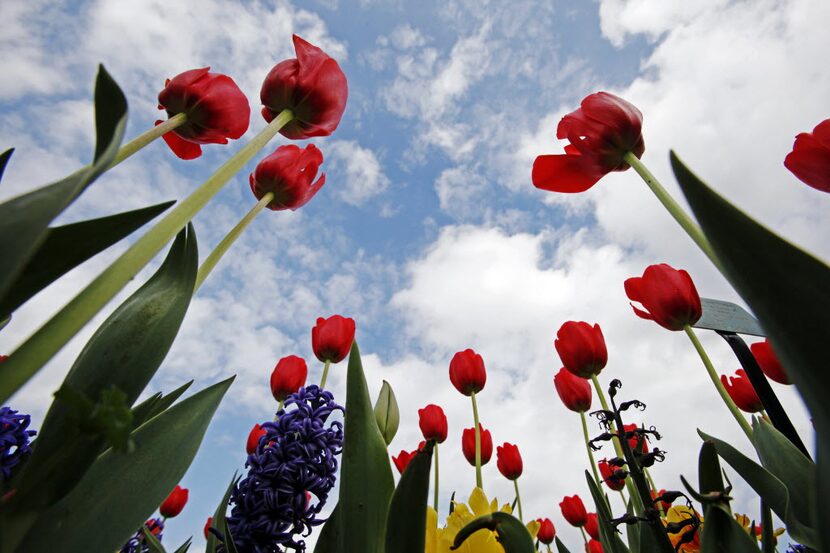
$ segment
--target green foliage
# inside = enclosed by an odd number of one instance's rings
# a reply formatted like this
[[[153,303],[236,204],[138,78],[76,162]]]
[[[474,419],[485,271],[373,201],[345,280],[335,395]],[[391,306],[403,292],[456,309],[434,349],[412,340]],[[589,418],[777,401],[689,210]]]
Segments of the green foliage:
[[[498,541],[507,553],[536,553],[532,536],[524,525],[516,518],[505,512],[498,511],[475,518],[459,531],[455,538],[452,549],[460,547],[466,539],[479,530],[485,529],[496,532]]]
[[[600,538],[604,551],[608,553],[628,553],[629,550],[616,533],[610,522],[613,517],[609,509],[607,498],[602,492],[593,478],[589,471],[584,471],[595,506],[597,515]]]
[[[387,445],[391,443],[399,427],[400,419],[399,407],[393,390],[387,381],[384,380],[377,400],[374,409],[378,427]]]
[[[14,148],[10,148],[2,153],[0,156],[0,180],[1,180],[9,160],[14,152]]]
[[[385,553],[423,553],[425,545],[426,519],[426,506],[429,492],[431,461],[433,456],[434,440],[429,440],[422,450],[418,451],[403,473],[391,499],[386,526]]]
[[[226,514],[229,501],[232,491],[238,483],[241,478],[235,473],[231,481],[217,507],[212,517],[211,528],[218,530],[221,533],[225,532],[226,524]],[[207,540],[206,553],[216,553],[221,542],[212,532],[208,534]]]
[[[555,543],[558,553],[571,553],[568,549],[561,541],[559,537],[555,537]]]
[[[152,417],[157,415],[169,408],[193,383],[192,379],[168,394],[163,394],[159,392],[155,394],[132,409],[133,417],[133,427],[136,428]]]

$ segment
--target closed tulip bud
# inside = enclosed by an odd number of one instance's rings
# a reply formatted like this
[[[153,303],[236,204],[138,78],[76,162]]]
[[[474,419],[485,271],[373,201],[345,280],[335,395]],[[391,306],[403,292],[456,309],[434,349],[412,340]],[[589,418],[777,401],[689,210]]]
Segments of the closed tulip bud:
[[[522,458],[516,445],[505,442],[502,446],[497,447],[497,467],[501,474],[509,480],[515,480],[521,476],[523,468]]]
[[[596,539],[590,539],[586,546],[586,553],[603,553],[603,548],[601,542]]]
[[[600,474],[603,480],[608,487],[613,490],[618,491],[625,487],[625,472],[609,464],[606,459],[598,461],[598,466]]]
[[[547,518],[543,519],[537,519],[537,521],[540,525],[536,538],[542,543],[548,545],[552,543],[556,534],[555,528],[551,520]]]
[[[438,443],[442,443],[446,440],[448,431],[448,424],[447,419],[441,407],[431,404],[418,411],[419,417],[419,425],[423,435],[426,440],[434,439]]]
[[[559,396],[564,405],[569,409],[576,412],[585,412],[590,410],[592,401],[592,391],[590,383],[585,379],[575,375],[563,367],[554,377],[554,385]]]
[[[263,435],[267,434],[267,431],[259,424],[255,424],[248,436],[246,446],[246,450],[249,455],[254,453],[258,446],[260,439]]]
[[[775,381],[782,384],[788,385],[792,383],[786,371],[780,362],[768,339],[761,342],[755,343],[750,346],[751,351],[758,364],[766,376]]]
[[[607,363],[608,358],[607,349],[601,329],[598,324],[591,325],[585,322],[567,321],[559,329],[554,344],[565,368],[575,375],[584,378],[589,378],[600,373]]]
[[[576,527],[581,527],[585,525],[587,518],[587,512],[581,498],[577,495],[564,497],[563,501],[559,504],[564,518],[572,525]]]
[[[323,161],[323,153],[315,146],[309,143],[304,149],[292,144],[279,146],[274,152],[260,161],[253,172],[249,176],[249,183],[253,194],[259,200],[269,192],[273,193],[273,198],[266,206],[272,210],[296,210],[308,203],[325,183],[325,173],[321,174],[319,179],[313,182]]]
[[[742,410],[749,413],[755,413],[761,411],[764,407],[749,379],[743,369],[736,370],[736,376],[727,378],[727,375],[721,375],[721,382],[734,403]]]
[[[592,539],[599,540],[600,538],[598,523],[598,518],[596,513],[588,513],[586,517],[586,522],[584,526],[585,530]]]
[[[692,279],[685,270],[677,270],[667,264],[647,266],[642,277],[628,278],[624,284],[626,294],[632,302],[639,302],[644,309],[640,309],[631,303],[634,313],[642,318],[654,321],[665,328],[675,331],[681,330],[687,325],[694,325],[702,315],[701,301]]]
[[[212,517],[208,517],[204,526],[203,531],[205,539],[208,539],[210,534],[210,527],[211,529],[213,523],[213,519]]]
[[[355,321],[350,318],[343,317],[339,315],[333,315],[327,319],[318,318],[316,324],[312,329],[312,348],[317,358],[321,361],[328,361],[335,363],[342,361],[349,353],[353,343],[356,329]]]
[[[270,384],[273,397],[278,401],[284,401],[290,395],[295,393],[305,384],[308,370],[305,360],[295,355],[290,355],[279,360],[272,373],[270,379]]]
[[[475,466],[475,428],[463,429],[462,438],[462,451],[466,459],[471,465]],[[490,431],[484,429],[479,423],[481,446],[480,444],[481,464],[482,466],[488,463],[492,456],[493,444]]]
[[[458,391],[467,396],[477,393],[484,388],[486,381],[486,372],[482,356],[471,349],[466,349],[455,354],[450,362],[449,373],[451,382]]]
[[[174,489],[159,507],[159,511],[163,517],[168,518],[174,517],[181,513],[188,499],[188,490],[177,485]]]

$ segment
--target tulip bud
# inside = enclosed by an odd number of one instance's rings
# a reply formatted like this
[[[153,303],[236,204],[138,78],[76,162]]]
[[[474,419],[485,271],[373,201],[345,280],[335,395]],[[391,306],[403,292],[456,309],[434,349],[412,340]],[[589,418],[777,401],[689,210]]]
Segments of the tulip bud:
[[[586,517],[586,522],[584,526],[585,530],[592,539],[599,540],[600,538],[598,523],[598,518],[596,513],[588,513]]]
[[[460,393],[469,396],[480,391],[484,388],[486,381],[486,372],[482,356],[470,349],[455,353],[450,363],[449,374],[451,382]]]
[[[764,406],[743,369],[736,370],[736,376],[727,378],[727,375],[721,375],[721,382],[734,403],[742,410],[749,413],[754,413],[762,410]]]
[[[547,518],[543,519],[537,519],[537,521],[540,525],[536,538],[543,544],[550,545],[553,541],[556,534],[555,528],[551,520]]]
[[[255,452],[262,436],[268,433],[260,424],[255,424],[248,436],[246,446],[246,450],[249,455]]]
[[[431,404],[418,411],[419,417],[419,425],[423,435],[426,440],[434,439],[438,443],[443,443],[446,439],[448,431],[448,424],[447,419],[441,407]]]
[[[598,463],[599,472],[603,480],[608,487],[613,490],[618,491],[625,487],[626,471],[612,467],[606,459],[602,459]]]
[[[320,178],[313,182],[323,161],[323,153],[315,146],[309,143],[304,149],[292,144],[280,146],[271,154],[260,161],[253,172],[249,176],[249,184],[253,194],[259,200],[269,192],[273,193],[273,198],[266,206],[272,210],[296,210],[308,203],[325,183],[325,173],[321,174]]]
[[[566,321],[559,329],[554,344],[565,368],[575,375],[584,378],[589,378],[600,373],[607,363],[608,358],[607,349],[601,329],[598,324],[591,325],[585,322]]]
[[[270,377],[270,384],[273,397],[278,401],[283,401],[290,395],[295,393],[305,384],[308,370],[305,360],[295,355],[291,355],[282,358],[277,363]]]
[[[572,496],[566,496],[560,504],[559,503],[564,518],[572,525],[576,527],[580,527],[585,525],[587,518],[587,512],[581,498],[577,495]]]
[[[350,318],[346,318],[339,315],[334,315],[327,319],[318,318],[316,324],[312,329],[312,348],[317,358],[321,361],[328,361],[335,363],[342,361],[349,353],[353,343],[356,329],[355,321]]]
[[[471,465],[475,466],[475,428],[463,429],[462,438],[462,451],[466,459]],[[482,466],[488,463],[492,456],[493,444],[490,431],[484,429],[479,423],[481,446],[480,444],[481,458],[481,464]]]
[[[792,383],[786,371],[780,362],[768,339],[766,339],[762,342],[754,343],[750,347],[752,353],[760,367],[766,376],[775,381],[782,384],[788,385]]]
[[[523,469],[523,463],[517,446],[506,442],[501,446],[497,447],[497,467],[501,474],[509,480],[515,480],[521,476]]]
[[[654,321],[665,328],[675,331],[681,330],[687,325],[694,325],[702,315],[702,308],[699,295],[691,278],[685,270],[677,270],[667,264],[649,265],[641,277],[628,278],[624,284],[626,294],[632,302],[639,302],[644,309],[640,309],[631,304],[635,314],[642,318]]]
[[[585,379],[575,375],[564,367],[554,376],[554,382],[556,390],[563,404],[569,409],[576,412],[585,412],[590,410],[592,401],[592,391],[590,383]]]
[[[586,553],[603,553],[603,548],[601,542],[596,539],[591,539],[586,546]]]
[[[174,489],[159,507],[159,511],[164,518],[171,518],[177,516],[183,509],[188,499],[188,490],[177,485]]]

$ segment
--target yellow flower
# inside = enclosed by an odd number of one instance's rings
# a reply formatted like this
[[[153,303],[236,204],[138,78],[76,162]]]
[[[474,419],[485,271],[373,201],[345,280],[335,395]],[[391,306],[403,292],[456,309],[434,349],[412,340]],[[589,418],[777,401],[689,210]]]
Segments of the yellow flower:
[[[692,540],[682,545],[678,551],[682,553],[696,553],[700,551],[700,536],[703,525],[703,517],[693,509],[686,506],[672,506],[668,511],[664,519],[664,524],[669,523],[679,523],[697,516],[700,521],[700,528],[695,530],[693,526],[686,526],[675,534],[669,533],[668,535],[674,548],[688,532],[694,532],[694,536]]]
[[[751,535],[753,522],[747,515],[739,514],[734,514],[736,521],[744,528],[747,533]],[[756,523],[754,528],[756,540],[761,541],[762,537],[762,529],[760,523]],[[773,536],[773,543],[777,544],[777,537],[786,531],[782,528],[774,529]]]

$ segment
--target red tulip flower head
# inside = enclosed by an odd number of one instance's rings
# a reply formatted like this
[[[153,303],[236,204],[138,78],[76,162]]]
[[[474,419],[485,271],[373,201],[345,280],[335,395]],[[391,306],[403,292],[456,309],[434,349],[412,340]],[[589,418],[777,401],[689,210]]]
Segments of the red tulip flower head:
[[[353,343],[356,329],[355,321],[350,318],[343,317],[339,315],[333,315],[327,319],[318,318],[315,325],[312,329],[312,347],[316,357],[323,362],[337,363],[343,360],[349,353]]]
[[[260,439],[263,435],[267,434],[267,429],[262,428],[260,424],[255,424],[248,436],[246,444],[246,451],[249,455],[254,453],[258,446]]]
[[[643,436],[637,435],[633,435],[628,438],[629,445],[633,452],[637,452],[637,445],[640,440],[642,440],[641,448],[640,449],[640,453],[649,453],[649,446],[647,440]],[[636,424],[632,423],[630,424],[625,424],[623,428],[626,433],[634,431],[640,427]]]
[[[685,270],[677,270],[667,264],[649,265],[641,277],[628,278],[624,284],[626,294],[632,302],[639,302],[645,309],[639,309],[631,303],[635,314],[642,318],[654,321],[665,328],[676,331],[683,329],[685,325],[692,325],[699,320],[702,315],[701,301],[692,279]]]
[[[284,109],[292,110],[294,118],[279,131],[288,139],[304,139],[317,136],[328,136],[338,127],[345,109],[348,95],[347,80],[338,63],[319,48],[294,35],[293,40],[297,58],[280,61],[267,75],[261,89],[260,96],[263,106],[262,115],[269,123]]]
[[[210,534],[210,529],[212,526],[213,521],[212,517],[208,517],[204,526],[203,531],[205,539],[208,539]]]
[[[419,425],[425,439],[426,440],[434,439],[438,443],[442,443],[446,440],[448,432],[448,424],[446,416],[441,407],[431,404],[423,408],[418,410],[419,418]]]
[[[724,387],[736,405],[742,410],[749,413],[755,413],[762,410],[764,406],[757,394],[743,368],[736,371],[736,376],[727,378],[727,375],[721,375],[721,381]]]
[[[471,465],[475,466],[475,428],[463,429],[462,438],[462,451],[464,456]],[[482,466],[488,463],[492,456],[493,444],[490,431],[484,429],[479,423],[481,446],[480,444],[481,454],[481,464]]]
[[[502,446],[497,447],[497,468],[502,475],[509,480],[516,480],[522,475],[523,467],[522,458],[516,445],[505,442]]]
[[[177,485],[174,489],[159,507],[159,511],[163,517],[168,518],[174,517],[181,513],[188,499],[188,490]]]
[[[547,518],[543,519],[536,519],[540,526],[536,536],[541,543],[548,545],[552,543],[556,534],[555,528],[551,520]]]
[[[607,349],[601,329],[598,324],[591,325],[585,322],[566,321],[559,329],[554,344],[564,366],[575,375],[584,378],[589,378],[600,373],[607,363],[608,358]]]
[[[582,100],[580,108],[562,118],[557,128],[557,139],[566,139],[571,143],[565,147],[565,154],[538,156],[534,162],[532,172],[532,182],[538,188],[556,192],[573,193],[582,192],[589,189],[602,177],[609,172],[626,170],[630,166],[622,157],[630,151],[639,159],[645,151],[642,135],[642,114],[634,105],[608,92],[599,92],[590,95]]]
[[[603,553],[603,548],[601,542],[596,539],[590,539],[586,545],[586,553]]]
[[[170,118],[180,113],[186,114],[187,120],[174,130],[163,135],[165,142],[178,157],[185,160],[197,158],[202,154],[200,144],[226,144],[229,139],[238,139],[247,131],[250,120],[250,108],[247,98],[232,79],[226,75],[209,72],[210,67],[184,71],[172,79],[168,79],[158,97],[159,109],[165,109]],[[156,121],[157,126],[162,121]]]
[[[811,133],[801,133],[797,135],[792,150],[785,158],[784,165],[789,170],[800,180],[815,189],[830,193],[830,118],[818,124]]]
[[[274,152],[260,161],[249,177],[250,187],[255,197],[259,200],[269,192],[273,193],[273,197],[266,207],[272,210],[296,210],[308,203],[325,183],[325,172],[312,184],[323,161],[323,153],[311,143],[302,149],[294,144],[279,146]]]
[[[768,338],[762,342],[755,343],[750,346],[751,351],[758,364],[766,376],[779,383],[788,385],[792,383],[790,379],[772,347]]]
[[[592,401],[592,390],[589,381],[583,378],[576,376],[563,367],[554,377],[554,385],[559,396],[566,408],[575,412],[585,412],[590,409]]]
[[[293,355],[281,358],[277,363],[270,377],[270,385],[272,394],[277,401],[283,401],[290,395],[295,393],[305,384],[308,371],[306,363],[303,358]]]
[[[598,540],[600,539],[598,523],[598,518],[596,513],[588,513],[586,517],[586,522],[584,526],[585,530],[592,539]]]
[[[577,495],[572,496],[566,496],[560,504],[559,503],[564,518],[572,525],[576,527],[580,527],[585,525],[587,518],[587,512],[581,498]]]
[[[601,477],[606,485],[611,489],[615,491],[619,491],[625,487],[625,472],[617,467],[610,465],[606,459],[603,459],[598,462],[598,466]]]
[[[408,452],[402,449],[397,457],[392,457],[393,462],[400,474],[404,474],[403,473],[408,465],[418,452],[422,449],[425,444],[422,440],[416,450]]]
[[[458,391],[465,395],[469,396],[473,393],[477,393],[484,388],[486,381],[486,371],[482,356],[471,349],[466,349],[455,354],[450,362],[449,373],[451,382]]]

